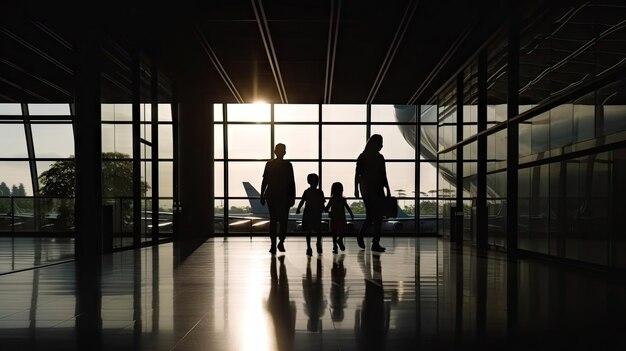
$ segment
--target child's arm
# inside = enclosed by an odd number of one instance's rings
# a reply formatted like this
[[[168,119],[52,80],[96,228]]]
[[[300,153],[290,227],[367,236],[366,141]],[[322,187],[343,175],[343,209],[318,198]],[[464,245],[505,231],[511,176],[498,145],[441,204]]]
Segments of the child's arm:
[[[348,204],[347,205],[347,201],[344,200],[344,205],[345,207],[348,211],[351,217],[351,220],[354,220],[354,216],[352,211]]]
[[[304,205],[305,201],[305,194],[303,194],[302,197],[301,201],[300,201],[296,211],[296,214],[299,214],[302,206]]]

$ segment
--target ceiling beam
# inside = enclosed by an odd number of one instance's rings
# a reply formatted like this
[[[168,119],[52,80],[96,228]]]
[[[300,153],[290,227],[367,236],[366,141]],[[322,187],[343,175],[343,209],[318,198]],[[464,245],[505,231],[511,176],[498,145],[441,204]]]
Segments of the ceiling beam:
[[[206,38],[202,32],[196,24],[195,29],[196,35],[203,49],[211,61],[211,62],[218,73],[223,80],[227,87],[238,103],[245,103],[242,97],[238,91],[235,85],[232,81],[212,48],[209,44]]]
[[[266,52],[280,98],[283,104],[287,104],[288,100],[287,95],[282,78],[279,65],[278,59],[276,55],[272,39],[267,20],[261,0],[251,0],[252,5],[256,18],[256,19]]]
[[[328,37],[327,48],[326,67],[324,91],[323,104],[331,104],[332,88],[337,48],[337,41],[339,28],[341,7],[341,0],[331,0],[331,9],[330,13]]]
[[[371,104],[376,96],[379,89],[394,58],[397,51],[410,24],[419,4],[419,0],[410,0],[405,11],[398,27],[389,47],[376,77],[373,83],[369,93],[365,101],[366,104]]]
[[[415,104],[417,100],[420,96],[432,82],[438,74],[447,63],[454,55],[460,47],[461,45],[473,30],[476,24],[472,23],[462,30],[461,33],[442,57],[428,75],[423,81],[411,97],[406,104],[409,105]]]

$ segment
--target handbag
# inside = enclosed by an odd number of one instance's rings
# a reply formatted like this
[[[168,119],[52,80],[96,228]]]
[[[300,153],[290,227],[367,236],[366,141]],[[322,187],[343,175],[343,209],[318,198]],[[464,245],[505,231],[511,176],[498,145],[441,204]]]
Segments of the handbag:
[[[393,197],[384,197],[383,200],[383,211],[382,215],[387,218],[396,218],[398,214],[398,202],[397,198],[392,196]]]

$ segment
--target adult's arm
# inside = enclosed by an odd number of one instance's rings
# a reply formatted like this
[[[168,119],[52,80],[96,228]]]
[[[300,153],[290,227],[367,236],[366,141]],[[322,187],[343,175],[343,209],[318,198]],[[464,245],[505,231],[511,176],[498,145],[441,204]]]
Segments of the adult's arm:
[[[388,181],[386,170],[386,163],[384,158],[381,154],[381,158],[383,163],[382,171],[383,173],[383,186],[386,190],[387,197],[389,197],[391,196],[390,191],[390,187]]]
[[[362,166],[361,155],[357,160],[355,172],[354,183],[354,196],[359,199],[359,180],[362,170]]]
[[[265,205],[265,193],[267,189],[268,184],[266,179],[268,164],[266,163],[264,171],[263,176],[260,193],[260,201],[262,205]]]
[[[295,188],[295,183],[293,167],[290,161],[289,164],[289,176],[288,180],[289,184],[288,192],[289,190],[288,196],[289,194],[288,200],[289,198],[289,207],[292,207],[295,203],[296,194],[295,193],[296,189]]]

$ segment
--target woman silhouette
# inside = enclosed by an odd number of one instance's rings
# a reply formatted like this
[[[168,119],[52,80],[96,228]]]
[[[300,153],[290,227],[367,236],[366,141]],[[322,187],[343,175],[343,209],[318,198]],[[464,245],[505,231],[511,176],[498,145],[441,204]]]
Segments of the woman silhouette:
[[[385,195],[384,190],[386,188],[386,196],[390,197],[390,191],[386,173],[385,159],[380,152],[383,146],[383,140],[382,136],[378,134],[374,134],[369,138],[363,151],[359,156],[357,160],[355,175],[355,197],[359,198],[359,188],[363,199],[366,211],[366,216],[357,238],[358,244],[361,248],[365,248],[363,237],[369,229],[370,225],[373,225],[372,251],[384,252],[385,248],[379,245],[382,228],[383,204]]]

